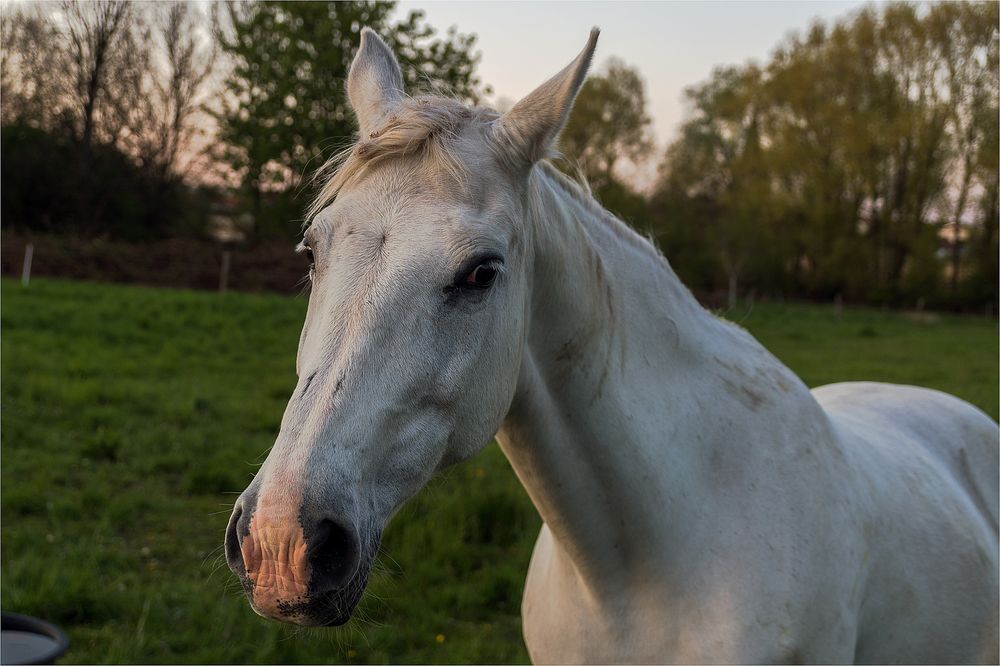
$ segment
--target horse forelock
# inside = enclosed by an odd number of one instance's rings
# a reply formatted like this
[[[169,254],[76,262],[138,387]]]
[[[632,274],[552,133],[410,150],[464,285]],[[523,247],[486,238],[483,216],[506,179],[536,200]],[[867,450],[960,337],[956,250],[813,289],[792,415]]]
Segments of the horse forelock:
[[[465,182],[468,167],[456,139],[467,126],[479,125],[485,128],[500,116],[497,112],[487,108],[469,107],[455,99],[432,96],[418,96],[404,99],[381,127],[365,136],[360,136],[355,143],[329,159],[316,173],[313,179],[324,184],[308,209],[307,226],[315,215],[332,203],[343,188],[376,166],[389,160],[418,155],[437,165],[457,182]]]

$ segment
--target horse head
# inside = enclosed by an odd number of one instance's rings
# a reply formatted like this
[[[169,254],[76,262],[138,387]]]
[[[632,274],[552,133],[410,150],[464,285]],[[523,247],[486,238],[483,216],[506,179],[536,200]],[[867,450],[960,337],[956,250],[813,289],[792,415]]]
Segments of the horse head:
[[[328,181],[311,210],[300,249],[311,258],[311,291],[296,362],[298,383],[288,403],[276,441],[261,469],[235,504],[224,543],[229,566],[241,580],[254,609],[262,615],[307,626],[346,623],[364,591],[383,528],[394,512],[439,470],[474,455],[491,440],[509,409],[522,367],[533,280],[556,277],[532,275],[533,229],[524,223],[528,180],[534,164],[549,154],[585,76],[597,41],[596,29],[578,58],[503,115],[438,97],[410,97],[404,94],[399,63],[384,42],[366,28],[347,80],[348,96],[360,128],[358,143],[327,167]]]

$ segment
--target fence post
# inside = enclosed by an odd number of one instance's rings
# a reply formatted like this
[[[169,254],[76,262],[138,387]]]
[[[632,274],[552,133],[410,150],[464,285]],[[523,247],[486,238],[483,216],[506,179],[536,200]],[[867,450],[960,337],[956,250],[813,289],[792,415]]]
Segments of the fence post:
[[[29,286],[33,254],[33,243],[26,243],[22,270],[21,281],[23,287]]]
[[[230,250],[224,249],[222,255],[222,259],[219,286],[219,292],[224,294],[227,290],[228,284],[228,275],[230,267]]]

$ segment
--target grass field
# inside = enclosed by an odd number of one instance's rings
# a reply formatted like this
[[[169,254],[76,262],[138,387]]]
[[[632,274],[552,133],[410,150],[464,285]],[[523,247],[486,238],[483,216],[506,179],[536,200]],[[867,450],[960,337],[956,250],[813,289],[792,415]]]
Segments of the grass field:
[[[39,280],[26,289],[9,280],[2,285],[2,608],[37,615],[65,626],[73,640],[68,662],[522,662],[528,659],[520,637],[519,595],[539,520],[496,445],[432,483],[396,517],[384,536],[384,553],[356,621],[339,630],[298,630],[253,616],[224,563],[220,547],[234,492],[242,491],[273,440],[294,379],[294,356],[305,298],[209,293]],[[812,385],[851,379],[871,379],[931,386],[959,395],[998,417],[998,332],[995,320],[929,315],[919,317],[848,308],[840,319],[826,306],[760,304],[730,314]]]

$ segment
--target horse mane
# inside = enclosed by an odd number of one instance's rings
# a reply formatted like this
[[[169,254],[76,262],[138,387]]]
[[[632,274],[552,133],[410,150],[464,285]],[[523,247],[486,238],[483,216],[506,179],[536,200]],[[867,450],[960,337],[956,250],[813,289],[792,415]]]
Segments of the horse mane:
[[[652,234],[641,234],[603,206],[593,193],[581,172],[576,179],[570,176],[546,159],[538,163],[538,168],[567,195],[591,214],[610,227],[620,240],[640,249],[651,251],[658,258],[666,263],[666,259]]]

